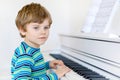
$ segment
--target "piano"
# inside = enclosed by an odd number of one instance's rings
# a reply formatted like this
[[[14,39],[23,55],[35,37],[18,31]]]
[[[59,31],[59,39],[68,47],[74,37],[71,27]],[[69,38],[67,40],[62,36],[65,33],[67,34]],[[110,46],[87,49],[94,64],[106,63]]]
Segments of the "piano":
[[[72,70],[59,80],[120,80],[120,42],[118,38],[118,40],[114,39],[105,38],[103,39],[96,37],[85,36],[81,35],[77,36],[65,35],[62,34],[60,35],[61,47],[59,51],[55,51],[48,53],[50,54],[45,54],[45,59],[50,60],[56,59],[61,60],[63,61],[65,65],[72,69]]]

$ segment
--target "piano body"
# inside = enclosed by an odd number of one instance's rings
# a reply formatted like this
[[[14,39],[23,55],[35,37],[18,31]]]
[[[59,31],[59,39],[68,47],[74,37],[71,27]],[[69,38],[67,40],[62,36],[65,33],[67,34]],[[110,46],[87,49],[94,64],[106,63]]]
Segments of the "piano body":
[[[116,40],[108,38],[101,39],[97,37],[93,37],[81,35],[77,36],[65,35],[61,34],[60,37],[61,44],[61,48],[59,52],[50,52],[50,56],[49,54],[48,57],[46,57],[47,60],[58,59],[62,59],[65,64],[66,65],[72,69],[73,71],[70,72],[65,75],[61,80],[120,80],[120,39]]]

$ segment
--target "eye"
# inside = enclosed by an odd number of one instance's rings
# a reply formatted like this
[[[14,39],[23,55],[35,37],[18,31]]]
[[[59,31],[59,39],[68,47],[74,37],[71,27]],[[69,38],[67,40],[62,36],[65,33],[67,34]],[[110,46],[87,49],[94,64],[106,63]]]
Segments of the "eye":
[[[50,27],[49,26],[45,26],[44,29],[49,29]]]
[[[32,27],[35,29],[39,29],[39,27],[37,26]]]

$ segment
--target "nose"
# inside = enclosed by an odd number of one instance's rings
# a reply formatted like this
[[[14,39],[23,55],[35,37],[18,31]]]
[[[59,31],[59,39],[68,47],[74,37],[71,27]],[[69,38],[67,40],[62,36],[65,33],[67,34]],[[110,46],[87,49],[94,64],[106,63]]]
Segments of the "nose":
[[[44,28],[43,27],[40,31],[41,34],[45,34],[46,32]]]

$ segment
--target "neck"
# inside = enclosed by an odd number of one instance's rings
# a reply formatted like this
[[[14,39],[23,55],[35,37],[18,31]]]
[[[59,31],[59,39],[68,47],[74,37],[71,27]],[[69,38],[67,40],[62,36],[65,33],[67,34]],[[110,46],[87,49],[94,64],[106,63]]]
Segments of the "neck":
[[[39,45],[34,43],[25,39],[24,41],[30,46],[34,48],[39,48],[41,46]]]

